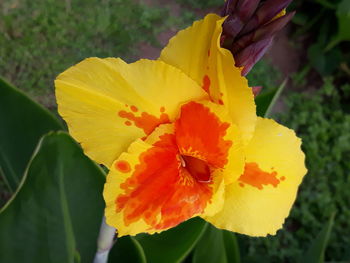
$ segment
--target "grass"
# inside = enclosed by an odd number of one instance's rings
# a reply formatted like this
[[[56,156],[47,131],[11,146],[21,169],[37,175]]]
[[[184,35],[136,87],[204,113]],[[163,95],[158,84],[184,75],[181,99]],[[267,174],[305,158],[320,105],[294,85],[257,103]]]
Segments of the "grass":
[[[67,1],[45,0],[35,1],[25,0],[5,0],[0,3],[0,67],[0,74],[15,85],[46,106],[53,107],[53,81],[58,74],[70,66],[87,57],[121,57],[128,61],[133,60],[137,53],[137,46],[141,41],[155,43],[155,35],[162,28],[159,26],[168,12],[162,8],[148,7],[129,0],[82,0]]]
[[[191,8],[208,8],[222,6],[223,2],[222,0],[175,0],[179,3],[187,6]]]

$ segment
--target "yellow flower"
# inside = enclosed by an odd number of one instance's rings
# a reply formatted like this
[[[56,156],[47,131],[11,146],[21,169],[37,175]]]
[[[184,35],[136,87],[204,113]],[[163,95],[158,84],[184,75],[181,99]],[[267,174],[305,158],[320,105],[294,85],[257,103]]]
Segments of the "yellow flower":
[[[110,168],[104,191],[107,223],[117,228],[120,236],[137,234],[143,232],[161,232],[195,216],[200,216],[217,227],[254,236],[263,236],[276,233],[288,215],[296,196],[297,190],[305,173],[304,156],[300,148],[301,141],[294,132],[269,119],[257,118],[253,95],[245,78],[241,76],[240,69],[233,67],[234,63],[232,55],[228,50],[221,48],[219,42],[224,18],[209,14],[205,19],[178,33],[163,51],[159,61],[142,60],[129,64],[114,58],[101,59],[89,58],[63,72],[55,81],[58,110],[67,123],[71,134],[82,146],[86,154],[94,160]]]

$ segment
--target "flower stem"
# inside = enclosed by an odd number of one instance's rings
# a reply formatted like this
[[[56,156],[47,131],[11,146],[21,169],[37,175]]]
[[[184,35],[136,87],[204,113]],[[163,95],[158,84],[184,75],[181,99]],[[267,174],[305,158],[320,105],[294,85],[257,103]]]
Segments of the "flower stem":
[[[116,229],[106,224],[105,217],[103,217],[103,218],[98,239],[97,244],[97,250],[93,263],[107,263],[110,250],[112,247],[114,243],[114,238],[116,234]]]

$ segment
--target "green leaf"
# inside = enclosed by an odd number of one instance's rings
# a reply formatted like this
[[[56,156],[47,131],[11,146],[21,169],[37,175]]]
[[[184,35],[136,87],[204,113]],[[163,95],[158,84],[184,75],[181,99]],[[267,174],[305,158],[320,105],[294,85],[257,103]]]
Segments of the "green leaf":
[[[218,229],[211,225],[209,225],[206,230],[204,234],[198,242],[195,248],[193,256],[193,263],[209,263],[213,262],[220,263],[240,263],[240,256],[238,244],[235,237],[234,233],[227,231]]]
[[[144,234],[137,235],[136,238],[139,242],[143,248],[146,256],[147,262],[154,263],[165,263],[163,262],[172,263],[181,262],[191,251],[204,232],[208,224],[203,220],[199,218],[193,218],[183,223],[176,227],[166,231],[159,234],[150,235]]]
[[[259,95],[255,98],[255,102],[257,107],[257,115],[263,117],[269,117],[274,106],[281,94],[285,86],[287,81],[285,80],[279,87],[267,92],[263,93]]]
[[[324,52],[324,49],[322,44],[318,43],[311,45],[308,50],[308,55],[310,62],[312,65],[318,72],[321,76],[330,75],[336,70],[340,63],[342,59],[342,54],[340,50],[338,49],[333,49],[328,52]]]
[[[109,255],[108,262],[113,263],[129,262],[136,263],[146,263],[146,257],[144,253],[143,249],[139,243],[135,238],[128,236],[124,236],[124,237],[117,239],[116,243],[111,250]]]
[[[193,258],[193,263],[213,263],[211,262],[220,263],[228,263],[226,256],[225,246],[224,244],[223,233],[221,230],[217,229],[211,225],[209,225],[206,230],[206,231],[202,237],[199,241],[194,251]]]
[[[335,213],[333,213],[330,218],[328,222],[324,227],[323,229],[313,241],[311,245],[305,255],[301,258],[300,262],[303,263],[323,263],[324,261],[324,256],[328,241],[330,237],[331,232],[334,222]]]
[[[0,78],[0,120],[1,124],[0,135],[0,174],[6,182],[10,192],[15,191],[21,179],[27,164],[40,138],[46,133],[52,130],[58,130],[62,129],[60,122],[48,111],[33,101],[21,92],[10,85]]]
[[[328,1],[329,0],[314,0],[324,7],[330,9],[336,9],[336,4]]]
[[[85,262],[92,262],[96,249],[97,239],[102,218],[104,206],[102,191],[105,180],[102,170],[84,155],[81,149],[68,134],[62,132],[46,134],[39,144],[16,192],[12,199],[0,210],[0,262],[20,262],[33,263],[42,262],[55,263],[80,261]]]
[[[239,263],[240,261],[240,254],[239,247],[236,236],[233,232],[222,230],[225,247],[226,254],[227,260],[230,263]]]
[[[348,0],[342,0],[338,5],[337,12],[337,16],[339,25],[339,32],[338,34],[340,39],[345,40],[349,40],[350,42],[350,26],[349,28],[350,22],[350,1]]]
[[[337,8],[337,12],[336,13],[338,21],[338,32],[336,36],[333,39],[327,46],[324,51],[328,51],[332,49],[341,42],[344,41],[350,41],[350,26],[349,28],[350,22],[350,1],[348,0],[343,0],[338,4]]]

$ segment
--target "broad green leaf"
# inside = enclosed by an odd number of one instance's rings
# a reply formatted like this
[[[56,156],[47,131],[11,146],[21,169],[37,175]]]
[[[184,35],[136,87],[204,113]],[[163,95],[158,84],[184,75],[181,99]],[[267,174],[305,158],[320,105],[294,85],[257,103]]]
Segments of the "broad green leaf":
[[[191,251],[204,232],[208,224],[203,220],[199,218],[193,218],[183,223],[176,227],[166,231],[159,234],[150,235],[144,234],[137,235],[136,238],[139,242],[143,248],[146,256],[147,262],[152,263],[172,263],[181,262]]]
[[[102,218],[104,206],[102,191],[105,178],[101,169],[84,155],[81,149],[68,134],[61,132],[55,132],[44,136],[40,142],[28,166],[17,191],[10,201],[0,210],[0,262],[21,262],[32,263],[43,262],[47,263],[78,262],[92,262],[96,249],[97,239]]]
[[[340,63],[342,59],[342,54],[340,50],[336,48],[331,50],[328,52],[324,52],[324,49],[322,44],[318,43],[311,45],[308,50],[308,56],[311,64],[317,71],[321,76],[330,75],[336,70]]]
[[[330,9],[336,9],[336,4],[327,0],[314,0],[324,7]]]
[[[48,111],[33,101],[21,92],[10,85],[0,78],[0,153],[0,174],[6,182],[10,192],[14,192],[18,185],[25,170],[27,164],[41,136],[52,130],[60,130],[62,127],[58,120]]]
[[[239,263],[240,261],[240,254],[239,247],[236,236],[235,234],[229,231],[223,230],[222,229],[225,247],[227,262],[232,263]]]
[[[281,94],[286,84],[286,79],[279,87],[267,92],[263,93],[259,95],[255,98],[255,102],[257,107],[257,115],[263,117],[269,117],[274,106]]]
[[[110,252],[108,260],[109,263],[119,263],[123,262],[127,263],[131,262],[134,263],[146,263],[146,257],[144,253],[143,249],[139,243],[135,238],[128,236],[124,236],[124,237],[117,239],[117,240]]]
[[[348,0],[343,0],[338,4],[337,8],[337,12],[336,13],[338,21],[338,32],[336,36],[333,39],[327,46],[324,51],[329,51],[332,49],[341,42],[344,41],[350,41],[350,1]]]
[[[193,263],[213,263],[211,262],[220,263],[228,263],[229,261],[227,260],[224,241],[223,236],[223,232],[216,228],[211,225],[209,225],[206,230],[206,231],[202,237],[198,242],[195,248],[193,256]]]
[[[346,40],[350,41],[350,1],[348,0],[342,0],[338,5],[337,12],[337,16],[339,25],[339,32],[338,34],[340,39],[342,40]]]
[[[331,232],[334,222],[335,213],[333,213],[330,218],[328,222],[324,227],[320,233],[318,235],[313,241],[305,255],[301,258],[300,262],[303,263],[323,263],[324,261],[324,256],[328,241],[330,237]]]
[[[240,263],[240,254],[238,244],[234,233],[228,231],[222,230],[216,228],[209,224],[204,234],[198,242],[194,250],[193,257],[193,263],[209,263],[213,262],[220,263]]]

